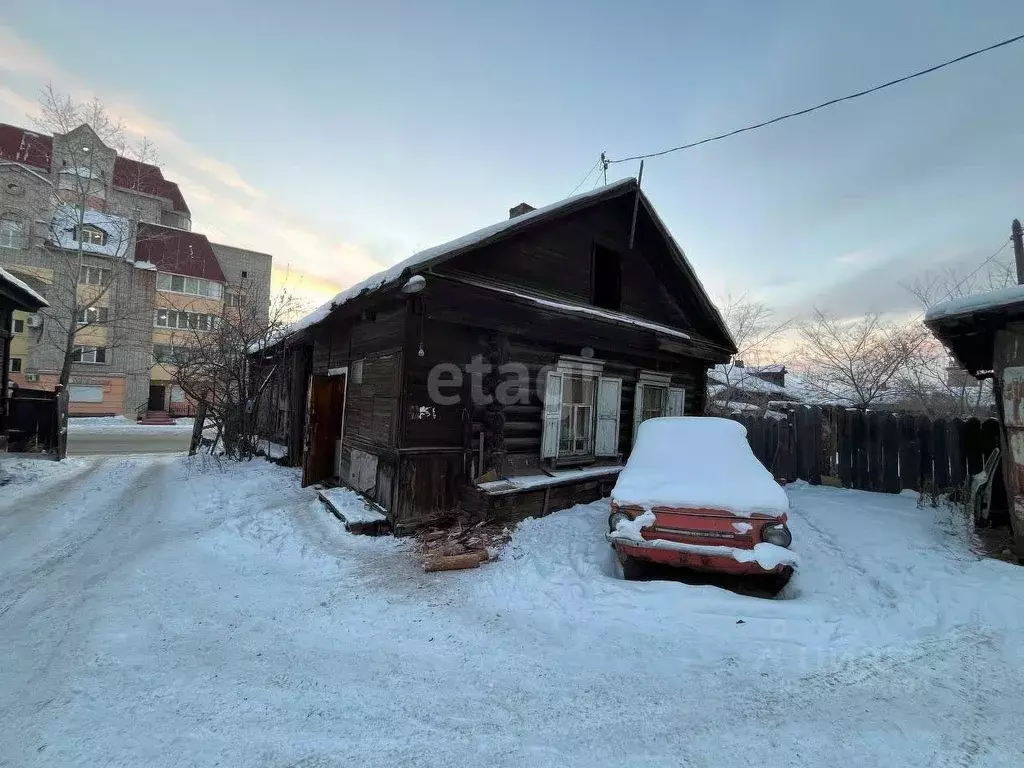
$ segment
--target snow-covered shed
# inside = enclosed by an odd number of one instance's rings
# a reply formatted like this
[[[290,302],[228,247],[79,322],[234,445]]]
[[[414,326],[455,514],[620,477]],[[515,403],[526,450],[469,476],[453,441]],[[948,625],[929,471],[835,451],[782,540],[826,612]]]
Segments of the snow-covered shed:
[[[992,378],[996,410],[1000,425],[1003,475],[1009,500],[1011,523],[1013,529],[1015,554],[1024,561],[1024,284],[947,301],[931,308],[926,314],[924,323],[944,345],[964,369],[979,379]]]
[[[707,369],[727,361],[736,350],[726,327],[683,252],[634,179],[625,179],[543,208],[516,206],[506,220],[417,254],[343,292],[295,324],[283,340],[256,354],[265,370],[276,365],[282,394],[271,401],[288,403],[288,413],[274,416],[295,463],[303,462],[305,483],[334,482],[358,489],[387,511],[392,526],[400,532],[461,512],[485,519],[512,519],[542,514],[598,497],[609,489],[630,450],[638,423],[655,416],[702,413]]]

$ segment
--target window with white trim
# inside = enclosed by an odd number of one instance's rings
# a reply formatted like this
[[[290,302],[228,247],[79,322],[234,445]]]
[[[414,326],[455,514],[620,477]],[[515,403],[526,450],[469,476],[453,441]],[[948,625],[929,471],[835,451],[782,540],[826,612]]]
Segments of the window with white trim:
[[[73,239],[84,244],[103,246],[107,244],[108,237],[108,233],[95,225],[87,224],[80,226],[76,226],[73,231]]]
[[[162,272],[157,273],[157,289],[161,291],[178,293],[206,297],[218,300],[223,296],[223,287],[221,283],[203,278],[192,277]]]
[[[77,321],[79,325],[102,323],[108,322],[109,310],[107,307],[90,307],[90,308],[79,311]]]
[[[634,424],[633,429],[634,439],[640,424],[648,419],[666,416],[682,416],[684,412],[685,390],[680,387],[671,387],[671,374],[651,371],[639,371],[634,400]]]
[[[85,285],[106,285],[109,281],[109,270],[104,268],[89,266],[83,266],[80,271],[78,283]]]
[[[618,455],[619,413],[621,401],[621,379],[602,376],[603,363],[589,359],[561,358],[556,369],[546,374],[543,418],[541,456],[559,462],[579,461],[604,456]]]
[[[22,371],[22,358],[18,358],[12,357],[10,360],[10,372],[17,373]]]
[[[25,236],[27,228],[22,217],[12,213],[5,213],[0,216],[0,247],[7,248],[20,248],[25,246]]]
[[[78,363],[101,364],[105,364],[107,351],[105,347],[85,346],[75,346],[73,352],[73,361]]]
[[[18,318],[12,318],[12,326],[11,328],[12,332],[16,334],[24,332],[24,319]]]
[[[219,317],[214,315],[167,309],[159,309],[155,311],[154,327],[201,331],[213,331],[219,326]]]

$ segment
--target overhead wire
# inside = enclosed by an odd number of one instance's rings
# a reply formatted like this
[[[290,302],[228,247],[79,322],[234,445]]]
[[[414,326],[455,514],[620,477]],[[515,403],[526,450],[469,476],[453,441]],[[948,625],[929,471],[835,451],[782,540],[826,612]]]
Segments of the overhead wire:
[[[789,119],[807,114],[843,102],[855,99],[911,80],[961,62],[971,58],[1009,45],[1024,40],[1024,34],[1020,34],[985,47],[970,52],[938,64],[860,91],[826,101],[816,105],[724,133],[660,151],[614,159],[604,159],[606,165],[615,164],[660,156],[717,141],[774,124]]]
[[[568,197],[572,196],[584,185],[591,175],[598,167],[601,163],[601,159],[599,158],[586,174],[567,196]]]

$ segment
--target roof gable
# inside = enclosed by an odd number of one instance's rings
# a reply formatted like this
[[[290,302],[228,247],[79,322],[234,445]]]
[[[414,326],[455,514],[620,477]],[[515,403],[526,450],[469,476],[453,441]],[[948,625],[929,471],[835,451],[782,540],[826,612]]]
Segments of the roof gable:
[[[643,207],[655,225],[659,236],[665,239],[681,281],[688,285],[703,315],[703,322],[697,323],[699,332],[708,339],[734,352],[736,347],[723,321],[682,251],[654,210],[634,178],[628,178],[497,223],[435,247],[427,249],[346,289],[293,325],[289,333],[295,334],[320,322],[333,312],[355,298],[373,293],[405,281],[415,273],[428,270],[461,255],[470,253],[583,209],[626,195],[639,194]]]

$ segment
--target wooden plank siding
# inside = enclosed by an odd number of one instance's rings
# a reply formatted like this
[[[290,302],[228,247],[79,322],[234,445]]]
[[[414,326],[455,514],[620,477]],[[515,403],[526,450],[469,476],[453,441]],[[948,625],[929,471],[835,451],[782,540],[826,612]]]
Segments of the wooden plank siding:
[[[684,389],[687,415],[704,411],[706,368],[728,359],[730,341],[700,289],[651,214],[642,205],[633,249],[628,241],[635,196],[630,192],[525,228],[502,240],[488,241],[447,261],[420,266],[425,283],[410,296],[400,292],[401,280],[379,294],[358,296],[301,336],[311,349],[310,366],[313,376],[348,367],[349,374],[339,475],[341,481],[369,484],[367,467],[376,459],[376,485],[366,493],[387,509],[393,529],[400,533],[465,511],[478,517],[512,521],[594,499],[607,492],[615,478],[584,480],[540,491],[485,498],[472,481],[485,473],[496,479],[541,473],[542,388],[544,371],[564,357],[588,356],[603,364],[603,375],[621,378],[618,455],[594,460],[613,464],[627,456],[633,443],[634,401],[639,371],[662,372],[671,387]],[[610,314],[594,306],[595,250],[598,246],[618,256],[601,251],[601,269],[618,263],[620,276],[610,295],[622,299]],[[493,366],[477,380],[478,395],[518,395],[512,403],[475,398],[470,366],[475,360]],[[461,383],[443,387],[446,402],[431,394],[431,377],[450,383],[453,376]],[[543,303],[545,298],[584,306],[587,311]],[[527,379],[521,390],[512,389],[509,382],[522,373]],[[354,362],[362,360],[362,382],[352,377]]]

